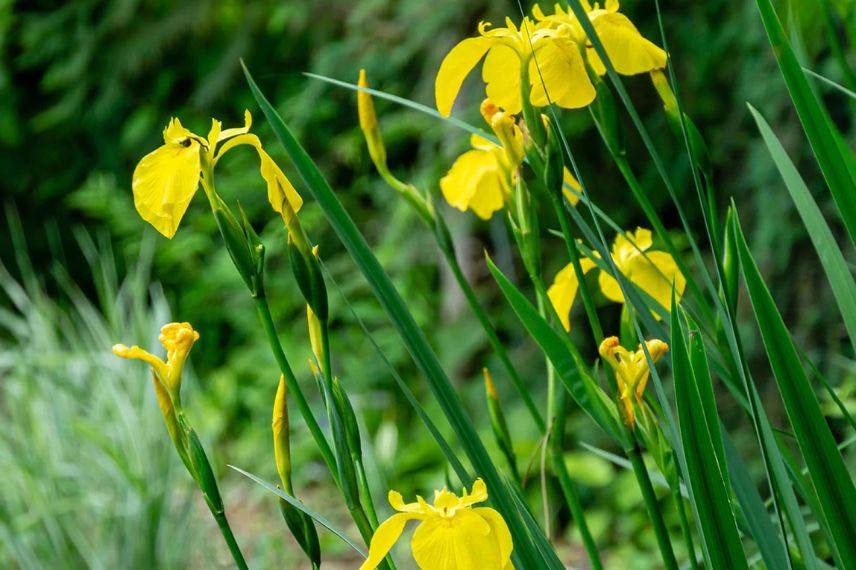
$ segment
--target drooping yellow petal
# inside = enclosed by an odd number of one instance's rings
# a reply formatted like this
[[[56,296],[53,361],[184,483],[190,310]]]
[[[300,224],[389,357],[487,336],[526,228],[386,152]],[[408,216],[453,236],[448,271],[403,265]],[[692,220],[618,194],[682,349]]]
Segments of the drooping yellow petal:
[[[513,543],[511,534],[506,523],[500,513],[491,508],[485,507],[472,509],[474,513],[482,517],[491,527],[491,531],[496,540],[499,550],[500,560],[503,570],[507,568],[513,568],[510,559],[513,548]]]
[[[532,85],[530,96],[531,103],[536,106],[545,106],[550,102],[564,108],[573,109],[585,107],[594,100],[596,92],[590,80],[581,54],[576,44],[565,38],[558,37],[550,41],[541,42],[529,64],[530,81]]]
[[[672,284],[674,281],[676,298],[680,300],[686,285],[686,279],[680,271],[673,257],[666,252],[654,251],[648,251],[643,254],[638,254],[630,258],[622,269],[623,274],[632,282],[668,310],[671,305],[671,298]],[[623,303],[624,299],[618,283],[613,277],[602,271],[599,277],[599,284],[604,295],[614,302]]]
[[[570,263],[557,273],[553,283],[548,290],[548,297],[553,305],[560,319],[565,330],[570,330],[570,313],[578,290],[579,284],[573,264]],[[583,274],[585,274],[596,266],[592,260],[587,258],[580,258],[580,264]]]
[[[582,190],[581,186],[577,180],[565,166],[563,173],[563,193],[565,197],[572,206],[576,206],[580,198],[580,194]]]
[[[436,516],[427,519],[420,524],[414,533],[411,544],[413,555],[420,568],[427,570],[480,570],[496,568],[502,568],[501,551],[499,541],[492,531],[491,525],[483,518],[471,510],[463,510],[451,517]]]
[[[440,181],[441,190],[448,203],[461,211],[472,210],[482,219],[488,219],[504,205],[506,191],[503,185],[502,174],[496,155],[492,151],[472,150],[464,153],[457,159],[448,172]]]
[[[170,132],[170,140],[182,140],[184,144],[168,143],[145,155],[135,168],[132,179],[132,187],[135,206],[141,217],[167,238],[172,238],[199,185],[200,179],[200,145],[198,141],[188,138],[181,139],[179,135]]]
[[[482,69],[482,77],[486,84],[486,95],[496,105],[503,108],[507,113],[514,114],[520,113],[522,108],[520,82],[520,59],[517,53],[511,48],[505,45],[497,44],[488,51]]]
[[[643,37],[627,16],[617,12],[609,12],[601,14],[593,19],[592,23],[612,64],[617,72],[624,75],[634,75],[664,68],[667,62],[666,52],[660,47]],[[593,47],[588,47],[587,56],[590,64],[598,75],[604,75],[606,71],[605,66]]]
[[[242,145],[249,145],[256,150],[260,160],[260,172],[267,185],[269,202],[274,210],[286,217],[298,212],[302,206],[303,200],[285,175],[263,148],[259,139],[255,134],[244,133],[234,136],[224,143],[220,148],[215,158],[215,164],[225,154],[234,147]]]
[[[483,37],[465,39],[452,48],[442,61],[435,82],[435,98],[438,111],[444,116],[449,116],[453,105],[465,78],[482,58],[493,43],[491,39]]]
[[[372,570],[380,564],[389,552],[402,533],[407,522],[419,517],[409,513],[397,513],[379,525],[372,537],[367,558],[360,567],[360,570]]]

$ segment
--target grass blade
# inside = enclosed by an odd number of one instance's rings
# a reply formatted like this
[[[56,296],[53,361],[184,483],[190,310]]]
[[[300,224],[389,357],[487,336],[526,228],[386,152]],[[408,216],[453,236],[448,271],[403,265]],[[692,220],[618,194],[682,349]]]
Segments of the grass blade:
[[[705,559],[710,568],[747,568],[746,560],[729,500],[729,496],[725,481],[724,449],[718,427],[718,417],[715,409],[710,409],[711,402],[703,394],[712,392],[712,388],[700,386],[705,382],[711,382],[702,346],[699,354],[700,338],[697,331],[690,332],[689,347],[678,307],[673,303],[672,316],[672,359],[679,428],[687,467],[687,484],[693,509],[699,526]],[[717,427],[713,435],[708,428],[715,423]]]
[[[351,539],[347,535],[345,532],[339,529],[327,519],[318,513],[308,507],[299,500],[284,491],[280,488],[264,480],[257,476],[232,465],[229,465],[229,467],[252,480],[262,487],[275,494],[310,517],[318,523],[332,532],[352,548],[364,558],[367,558],[367,552]]]
[[[856,283],[828,225],[805,183],[770,126],[755,108],[749,105],[749,109],[758,126],[759,130],[806,228],[826,274],[846,327],[852,346],[856,352]]]
[[[836,139],[836,134],[830,118],[812,89],[787,38],[781,22],[770,0],[756,0],[757,5],[771,46],[790,95],[816,158],[852,241],[856,244],[856,193],[853,192],[854,180],[847,166],[845,157]]]
[[[244,67],[245,76],[253,94],[277,137],[285,148],[306,186],[324,212],[331,226],[364,275],[375,295],[391,319],[415,363],[428,382],[433,393],[466,452],[478,476],[483,477],[491,495],[491,500],[508,524],[514,543],[514,555],[524,568],[561,568],[561,564],[551,547],[552,557],[545,558],[534,542],[547,541],[542,532],[532,537],[528,532],[512,499],[509,489],[490,457],[459,397],[422,331],[418,326],[408,308],[356,226],[317,167],[256,84],[248,70]]]
[[[852,539],[852,529],[856,528],[856,489],[846,469],[833,437],[822,414],[818,401],[805,373],[788,331],[751,254],[739,224],[736,233],[739,258],[746,285],[767,354],[799,447],[805,461],[821,510],[815,514],[826,522],[827,537],[841,568],[849,569],[856,568],[856,544]]]

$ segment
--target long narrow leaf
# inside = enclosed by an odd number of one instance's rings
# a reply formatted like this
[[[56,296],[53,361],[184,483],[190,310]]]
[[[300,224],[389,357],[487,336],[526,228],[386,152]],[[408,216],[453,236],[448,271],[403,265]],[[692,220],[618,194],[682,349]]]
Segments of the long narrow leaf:
[[[824,519],[829,541],[841,568],[856,568],[856,543],[853,539],[853,530],[856,526],[856,489],[846,469],[833,437],[824,419],[818,401],[805,373],[788,331],[751,254],[739,224],[736,233],[741,268],[765,348],[798,444],[806,464],[820,508],[816,515]]]
[[[581,358],[570,343],[563,340],[562,336],[553,329],[523,294],[508,279],[488,256],[487,264],[490,271],[510,305],[521,322],[553,365],[561,381],[574,400],[595,422],[618,442],[624,441],[615,416],[610,410],[602,393],[584,369]]]
[[[307,188],[324,212],[331,226],[362,272],[377,298],[391,319],[417,366],[427,380],[434,395],[468,455],[477,475],[483,477],[490,492],[492,501],[507,523],[514,541],[514,555],[525,568],[561,568],[561,564],[552,549],[553,556],[545,559],[535,541],[547,542],[542,533],[534,536],[527,532],[510,494],[509,489],[490,457],[459,397],[429,344],[423,332],[418,326],[403,300],[352,220],[317,167],[256,84],[248,70],[244,67],[245,76],[253,94],[277,137],[285,148]]]
[[[710,435],[708,418],[716,417],[716,411],[709,409],[710,402],[701,395],[700,383],[709,380],[709,372],[699,369],[707,364],[703,356],[697,355],[692,363],[683,325],[680,321],[682,311],[673,303],[671,319],[672,323],[672,356],[679,429],[686,461],[688,487],[695,516],[699,525],[704,555],[709,567],[734,569],[747,568],[745,556],[730,503],[723,470],[724,451],[720,434],[718,442]],[[700,342],[691,340],[690,345]]]
[[[837,142],[831,120],[810,85],[789,42],[780,20],[770,0],[756,0],[757,5],[772,49],[809,142],[852,241],[856,244],[856,192],[853,192],[854,180],[847,167],[845,158]]]
[[[272,484],[255,475],[229,464],[229,467],[247,477],[269,491],[275,494],[310,517],[318,523],[332,532],[352,548],[364,558],[368,557],[366,551],[351,539],[348,536],[345,532],[339,529],[326,518],[308,507],[299,500]]]
[[[782,177],[823,266],[849,335],[851,344],[856,352],[856,284],[845,259],[832,233],[808,188],[778,139],[766,121],[755,108],[749,105],[749,109],[755,120],[767,147]]]

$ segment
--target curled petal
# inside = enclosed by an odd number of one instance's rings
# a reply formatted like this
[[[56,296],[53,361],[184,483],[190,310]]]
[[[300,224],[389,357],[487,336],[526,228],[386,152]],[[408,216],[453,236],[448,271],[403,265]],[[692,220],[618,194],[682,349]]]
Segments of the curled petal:
[[[402,533],[407,522],[419,517],[409,513],[397,513],[385,521],[377,528],[372,537],[367,558],[360,567],[360,570],[372,570],[380,564],[389,552]]]
[[[129,347],[123,344],[117,344],[112,347],[112,352],[117,356],[127,359],[136,359],[141,360],[149,364],[156,375],[162,379],[166,377],[168,372],[167,365],[163,360],[136,345]]]
[[[474,481],[471,491],[467,494],[466,491],[460,500],[460,506],[470,506],[474,504],[483,502],[488,499],[487,487],[482,479],[480,477]]]
[[[501,565],[497,568],[514,568],[510,560],[513,547],[512,537],[507,525],[500,513],[491,508],[483,507],[472,509],[474,513],[482,517],[491,527],[491,531],[496,540],[499,550],[500,561]]]
[[[453,105],[465,78],[482,58],[493,43],[491,39],[483,37],[465,39],[457,44],[445,57],[442,62],[435,81],[435,98],[438,111],[444,116],[449,116]]]
[[[576,44],[565,38],[558,37],[550,41],[541,42],[529,64],[530,81],[532,85],[530,96],[531,103],[536,106],[545,106],[550,102],[564,108],[572,109],[585,107],[594,100],[596,93],[586,70],[583,58]]]
[[[564,267],[556,276],[553,283],[548,291],[548,297],[553,305],[560,319],[565,330],[570,330],[570,314],[578,289],[579,283],[572,263]],[[595,267],[595,263],[591,260],[587,258],[580,258],[580,264],[584,275]]]
[[[164,135],[171,140],[178,137],[184,144],[166,144],[143,157],[134,170],[132,181],[132,186],[135,206],[140,216],[167,238],[172,238],[199,185],[200,177],[200,143],[194,139],[184,138],[175,133],[180,129],[171,123]]]
[[[652,232],[644,228],[638,228],[633,232],[628,232],[625,234],[618,234],[613,242],[612,251],[612,255],[616,262],[621,266],[624,262],[632,257],[648,250],[653,244]]]
[[[219,143],[236,136],[248,133],[252,124],[252,116],[248,109],[244,111],[244,127],[226,129],[219,133],[215,140]]]
[[[461,211],[472,210],[482,219],[488,219],[504,206],[507,191],[503,181],[503,174],[497,157],[492,151],[472,150],[464,153],[456,160],[447,174],[440,181],[441,190],[448,203]]]
[[[627,16],[617,12],[606,12],[593,19],[593,25],[615,70],[619,73],[625,75],[632,75],[649,72],[653,70],[665,68],[667,61],[666,52],[660,47],[643,37]],[[606,71],[605,66],[593,47],[588,47],[587,56],[592,67],[598,75],[604,75]]]

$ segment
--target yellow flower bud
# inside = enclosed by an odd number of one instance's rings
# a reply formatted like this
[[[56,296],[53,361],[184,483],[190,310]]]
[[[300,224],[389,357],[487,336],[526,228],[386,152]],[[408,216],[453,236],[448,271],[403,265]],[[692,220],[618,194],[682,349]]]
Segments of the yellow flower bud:
[[[307,304],[306,308],[307,312],[307,323],[310,340],[311,348],[316,360],[319,365],[323,362],[323,357],[321,337],[321,325],[319,320],[311,307]]]
[[[370,156],[377,169],[383,172],[387,169],[387,157],[381,134],[379,128],[371,96],[367,91],[359,90],[357,94],[358,101],[358,111],[360,127],[364,135],[368,148]],[[368,88],[365,70],[361,69],[359,73],[358,86],[362,88]]]
[[[290,493],[292,492],[291,483],[291,473],[289,420],[287,404],[287,391],[285,379],[281,374],[273,406],[272,421],[272,428],[276,468],[285,490]]]

